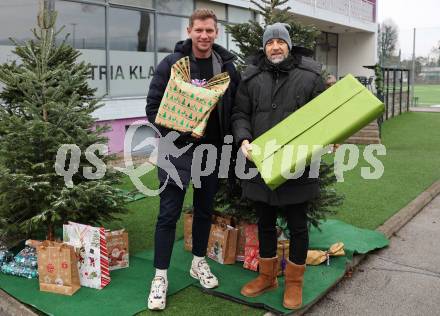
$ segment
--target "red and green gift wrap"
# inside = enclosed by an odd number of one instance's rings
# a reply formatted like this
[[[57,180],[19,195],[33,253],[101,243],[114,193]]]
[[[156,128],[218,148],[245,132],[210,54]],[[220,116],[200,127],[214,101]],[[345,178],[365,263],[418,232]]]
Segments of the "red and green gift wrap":
[[[255,224],[250,224],[245,226],[244,230],[245,232],[245,250],[243,267],[253,271],[257,271],[258,267],[259,250],[258,231],[258,226]]]
[[[230,78],[227,72],[219,73],[212,78],[202,87],[191,83],[189,57],[184,57],[176,62],[171,68],[171,74],[162,98],[156,118],[154,123],[181,132],[192,132],[193,136],[200,137],[204,135],[206,127],[210,114],[214,109],[220,99],[228,88],[230,82]]]
[[[270,189],[274,190],[286,181],[289,175],[294,173],[297,166],[301,169],[310,164],[314,154],[319,154],[326,145],[337,143],[341,143],[383,113],[384,103],[378,99],[356,79],[349,74],[328,89],[256,139],[252,143],[251,157],[263,179]]]

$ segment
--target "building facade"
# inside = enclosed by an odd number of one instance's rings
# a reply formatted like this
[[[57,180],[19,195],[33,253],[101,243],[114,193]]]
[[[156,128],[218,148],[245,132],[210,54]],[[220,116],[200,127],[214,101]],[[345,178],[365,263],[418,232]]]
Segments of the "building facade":
[[[23,41],[31,38],[31,29],[36,26],[37,13],[42,6],[58,11],[57,27],[64,27],[57,38],[60,42],[68,34],[67,41],[82,52],[80,59],[91,63],[89,83],[103,99],[104,106],[94,113],[99,124],[109,124],[112,130],[108,133],[110,151],[114,153],[123,151],[124,136],[128,126],[134,122],[142,123],[145,119],[145,102],[149,84],[159,61],[173,51],[176,42],[186,38],[186,28],[188,24],[188,17],[195,8],[206,7],[214,10],[219,20],[219,35],[216,42],[230,50],[237,50],[231,36],[225,32],[225,25],[229,23],[240,23],[250,20],[262,20],[249,0],[220,0],[216,1],[200,0],[0,0],[0,63],[13,60],[11,37],[19,41]],[[323,66],[327,73],[340,77],[348,73],[366,76],[372,75],[371,71],[361,66],[376,63],[376,0],[290,0],[288,4],[300,23],[317,26],[322,32],[315,49],[315,57]],[[136,133],[133,146],[152,133],[147,127],[140,127]]]

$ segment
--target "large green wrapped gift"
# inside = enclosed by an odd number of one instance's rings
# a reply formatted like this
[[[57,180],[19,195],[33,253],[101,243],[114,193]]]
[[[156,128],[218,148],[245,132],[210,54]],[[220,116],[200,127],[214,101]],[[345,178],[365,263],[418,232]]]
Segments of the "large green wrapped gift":
[[[270,189],[274,190],[282,184],[289,178],[295,178],[302,173],[295,174],[296,170],[302,170],[311,162],[313,155],[318,154],[326,145],[342,142],[379,116],[384,111],[384,104],[378,99],[356,79],[351,75],[347,75],[341,80],[253,141],[251,157],[263,179]]]

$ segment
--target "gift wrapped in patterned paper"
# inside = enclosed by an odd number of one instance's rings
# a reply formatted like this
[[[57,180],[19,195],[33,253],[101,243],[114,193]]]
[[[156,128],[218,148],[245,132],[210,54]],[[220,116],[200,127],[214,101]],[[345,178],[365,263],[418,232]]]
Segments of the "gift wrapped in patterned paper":
[[[13,253],[10,251],[5,247],[4,248],[0,248],[0,265],[4,264],[3,263],[11,261],[13,258]]]
[[[184,57],[176,62],[171,69],[171,74],[156,116],[155,123],[161,126],[181,132],[192,132],[193,136],[198,138],[203,136],[210,114],[229,86],[230,78],[227,72],[218,74],[205,83],[203,81],[191,82],[189,57]]]
[[[20,251],[14,258],[14,262],[24,267],[29,267],[36,268],[37,266],[37,253],[35,247],[25,246],[25,248]]]
[[[38,272],[37,267],[34,267],[24,266],[20,264],[13,261],[7,263],[3,263],[1,267],[1,272],[7,274],[22,277],[31,279],[32,278],[38,278]]]

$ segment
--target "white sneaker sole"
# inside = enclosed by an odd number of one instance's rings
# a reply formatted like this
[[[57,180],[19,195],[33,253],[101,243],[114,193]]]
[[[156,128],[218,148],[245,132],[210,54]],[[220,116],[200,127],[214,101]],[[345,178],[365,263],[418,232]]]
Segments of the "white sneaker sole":
[[[157,305],[159,306],[154,306],[148,305],[148,309],[151,310],[164,310],[165,308],[165,306]]]
[[[148,302],[148,309],[151,310],[164,310],[166,306],[166,301],[165,299],[164,304],[163,304],[159,302],[153,303]]]
[[[218,287],[218,283],[214,285],[210,286],[207,286],[202,283],[200,279],[195,272],[194,273],[192,267],[190,270],[190,274],[194,279],[198,280],[201,286],[208,289],[212,289]]]

